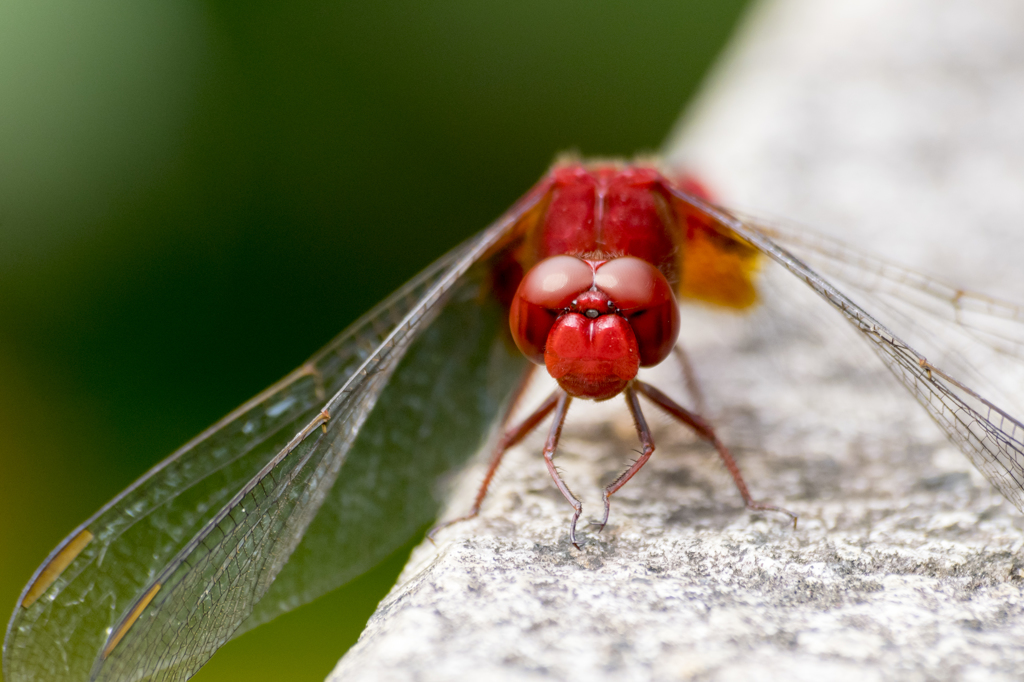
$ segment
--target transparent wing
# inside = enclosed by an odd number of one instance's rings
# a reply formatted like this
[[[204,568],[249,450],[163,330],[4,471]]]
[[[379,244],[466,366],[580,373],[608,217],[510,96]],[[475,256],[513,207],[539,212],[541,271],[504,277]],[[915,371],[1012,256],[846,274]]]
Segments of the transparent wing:
[[[519,217],[540,199],[535,190],[490,228],[447,255],[361,319],[291,375],[241,407],[155,467],[76,530],[51,555],[25,589],[9,624],[4,649],[4,676],[9,680],[128,680],[158,673],[154,679],[183,679],[192,674],[235,631],[273,581],[322,504],[374,404],[412,343],[430,324],[474,264],[503,245]],[[348,560],[351,571],[372,564],[373,551]]]
[[[334,486],[292,556],[242,629],[247,629],[324,594],[374,566],[435,520],[444,498],[444,482],[482,445],[529,362],[506,340],[507,316],[501,305],[491,297],[481,299],[483,267],[467,275],[435,321],[412,346],[384,390],[355,440]]]
[[[326,405],[326,409],[293,438],[286,447],[267,464],[161,572],[113,630],[92,672],[96,680],[184,679],[194,673],[250,614],[257,601],[264,595],[301,538],[337,478],[348,451],[379,396],[417,332],[425,326],[456,282],[493,242],[494,232],[461,250],[409,312]]]
[[[1006,411],[1010,405],[1019,409],[1020,390],[1013,390],[1024,376],[1024,310],[1019,306],[950,287],[925,276],[875,258],[860,254],[836,241],[816,235],[747,218],[740,219],[679,192],[677,197],[712,215],[721,224],[799,278],[843,316],[866,339],[879,358],[921,404],[940,427],[1008,501],[1024,512],[1024,425]],[[842,284],[843,290],[870,304],[877,312],[869,313],[815,270],[810,263]],[[890,328],[901,329],[899,337]],[[891,326],[881,323],[882,315]]]
[[[959,289],[904,267],[861,253],[838,241],[803,229],[762,221],[744,216],[743,221],[788,250],[817,272],[839,285],[846,294],[869,306],[874,315],[901,333],[902,338],[935,365],[987,397],[991,401],[1016,414],[1024,414],[1024,393],[1019,389],[1024,383],[1024,307],[981,294]]]

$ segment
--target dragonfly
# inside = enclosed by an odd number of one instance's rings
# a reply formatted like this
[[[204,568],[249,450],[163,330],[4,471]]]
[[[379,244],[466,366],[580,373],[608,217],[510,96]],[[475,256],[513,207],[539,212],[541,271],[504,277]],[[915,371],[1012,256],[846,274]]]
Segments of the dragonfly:
[[[554,483],[572,508],[569,543],[578,546],[575,528],[582,507],[552,464],[568,406],[573,399],[603,400],[624,395],[643,448],[641,456],[604,490],[604,525],[613,494],[641,469],[655,448],[638,399],[642,397],[688,426],[718,450],[748,509],[794,515],[777,505],[754,500],[727,448],[706,419],[635,376],[639,367],[655,366],[677,350],[678,303],[695,302],[744,312],[758,306],[758,271],[772,263],[802,282],[858,334],[973,464],[1011,504],[1024,512],[1024,425],[1005,408],[1016,400],[988,371],[998,363],[1024,369],[1024,307],[960,290],[821,236],[739,214],[711,203],[700,186],[655,164],[562,159],[498,220],[436,261],[279,382],[260,393],[160,462],[68,535],[38,568],[22,592],[6,631],[2,672],[10,682],[37,680],[186,680],[230,639],[348,582],[436,523],[449,479],[491,442],[492,460],[472,508],[455,522],[477,515],[502,454],[553,414],[543,456]],[[528,377],[542,365],[559,384],[552,395],[518,424],[510,420]],[[853,300],[853,293],[877,309],[872,313]]]

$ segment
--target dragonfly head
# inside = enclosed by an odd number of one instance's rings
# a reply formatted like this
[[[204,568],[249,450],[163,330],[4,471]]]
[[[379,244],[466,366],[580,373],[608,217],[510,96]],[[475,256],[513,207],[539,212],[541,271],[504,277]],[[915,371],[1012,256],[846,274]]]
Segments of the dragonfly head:
[[[510,312],[510,326],[517,346],[533,362],[544,365],[564,390],[572,396],[600,400],[614,397],[635,377],[639,368],[658,364],[670,353],[679,332],[679,312],[671,287],[662,273],[650,263],[634,257],[593,260],[561,255],[543,260],[525,275],[514,297]]]

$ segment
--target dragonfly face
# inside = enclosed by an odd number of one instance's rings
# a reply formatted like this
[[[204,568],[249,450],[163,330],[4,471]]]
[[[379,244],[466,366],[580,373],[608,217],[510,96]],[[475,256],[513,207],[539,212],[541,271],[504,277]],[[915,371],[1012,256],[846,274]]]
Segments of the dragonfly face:
[[[767,258],[803,281],[856,329],[979,469],[1018,508],[1024,507],[1024,425],[914,348],[806,263],[807,256],[823,255],[822,268],[843,251],[730,214],[686,192],[650,165],[571,163],[557,166],[495,223],[446,255],[358,321],[303,365],[168,457],[71,533],[37,570],[14,610],[3,647],[6,680],[186,680],[227,640],[363,573],[435,520],[442,502],[436,493],[503,419],[530,363],[545,365],[561,388],[520,424],[505,429],[496,453],[520,440],[550,414],[556,415],[544,449],[545,463],[578,519],[581,508],[552,465],[562,421],[573,397],[604,399],[622,393],[637,422],[644,454],[605,491],[605,521],[610,497],[646,462],[655,448],[640,411],[641,394],[717,447],[749,508],[776,509],[753,501],[732,459],[708,422],[635,378],[637,367],[655,365],[671,353],[680,328],[676,298],[744,310],[757,302],[754,274]],[[937,306],[960,311],[974,298],[891,268],[876,267],[871,274],[928,297]],[[985,313],[970,322],[980,328],[985,314],[1004,322],[997,341],[1024,348],[1024,314],[1016,307],[985,299]],[[843,260],[835,271],[848,271],[870,261]],[[479,510],[493,467],[470,514]]]
[[[678,304],[664,275],[651,264],[630,256],[598,261],[556,255],[544,260],[526,274],[514,298],[510,318],[510,326],[517,345],[532,362],[546,365],[548,372],[570,396],[602,400],[618,395],[636,375],[639,368],[657,365],[668,356],[678,336],[679,326]]]

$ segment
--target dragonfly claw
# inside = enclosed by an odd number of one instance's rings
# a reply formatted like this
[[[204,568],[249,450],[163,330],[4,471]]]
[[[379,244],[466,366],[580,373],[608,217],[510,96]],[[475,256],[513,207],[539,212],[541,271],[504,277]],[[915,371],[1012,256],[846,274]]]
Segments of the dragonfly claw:
[[[444,529],[456,524],[473,519],[478,515],[478,510],[472,510],[469,514],[437,524],[427,532],[426,537],[433,545],[437,546],[435,539],[437,533]]]
[[[773,504],[752,500],[748,500],[746,504],[747,509],[753,511],[765,511],[781,513],[789,517],[792,521],[792,526],[794,530],[797,528],[798,516],[796,513],[784,508]]]

